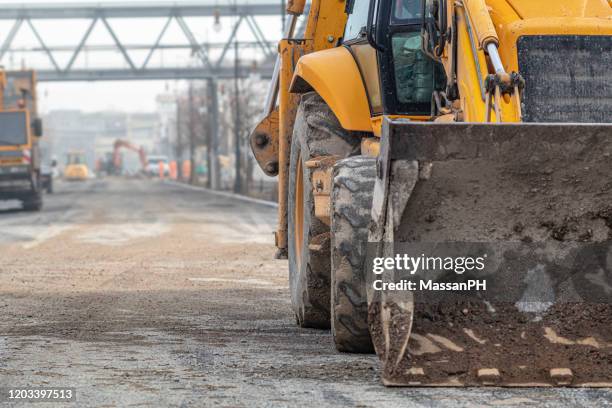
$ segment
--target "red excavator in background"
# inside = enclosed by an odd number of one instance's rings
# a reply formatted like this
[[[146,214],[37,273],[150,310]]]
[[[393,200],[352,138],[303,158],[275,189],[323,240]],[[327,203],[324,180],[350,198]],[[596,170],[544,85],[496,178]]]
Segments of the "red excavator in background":
[[[120,152],[122,148],[125,148],[134,151],[138,153],[141,164],[141,169],[143,173],[146,172],[147,160],[147,156],[145,151],[143,147],[139,147],[125,140],[117,139],[114,144],[113,155],[112,160],[113,174],[120,174],[123,166],[122,162],[122,158]]]

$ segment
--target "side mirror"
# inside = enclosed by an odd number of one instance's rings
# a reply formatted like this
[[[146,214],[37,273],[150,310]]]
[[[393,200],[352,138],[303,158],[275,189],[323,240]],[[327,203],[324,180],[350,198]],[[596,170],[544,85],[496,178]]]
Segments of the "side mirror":
[[[51,162],[51,167],[53,167],[53,168],[57,167],[58,163],[56,159],[53,159]]]
[[[31,126],[34,136],[39,137],[43,136],[43,130],[42,119],[38,118],[34,118],[32,121]]]

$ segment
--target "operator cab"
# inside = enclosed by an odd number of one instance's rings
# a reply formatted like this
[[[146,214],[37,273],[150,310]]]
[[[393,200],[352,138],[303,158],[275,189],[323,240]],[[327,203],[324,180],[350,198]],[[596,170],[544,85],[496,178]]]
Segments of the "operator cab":
[[[66,159],[66,165],[82,165],[86,163],[86,161],[85,154],[81,152],[71,152],[67,154]]]
[[[347,5],[348,18],[344,36],[344,46],[349,49],[357,62],[363,78],[368,96],[372,116],[383,115],[404,115],[418,117],[430,117],[435,112],[434,93],[439,93],[445,88],[446,82],[443,68],[423,51],[422,42],[423,14],[423,0],[395,0],[389,1],[367,0],[348,0]]]

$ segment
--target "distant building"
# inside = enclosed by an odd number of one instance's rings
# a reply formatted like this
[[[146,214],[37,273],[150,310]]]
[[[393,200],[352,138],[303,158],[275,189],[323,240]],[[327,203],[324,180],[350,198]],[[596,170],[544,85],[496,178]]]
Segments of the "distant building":
[[[168,93],[158,95],[156,99],[157,105],[157,109],[159,120],[159,141],[158,145],[160,149],[160,153],[169,157],[175,159],[172,146],[177,137],[177,125],[176,121],[177,105],[177,99],[176,95]]]
[[[151,154],[160,154],[160,121],[158,113],[138,113],[108,112],[86,113],[76,110],[59,110],[48,113],[44,118],[45,128],[45,134],[53,143],[51,155],[57,157],[60,167],[64,165],[67,153],[71,151],[81,151],[85,153],[88,165],[93,168],[97,159],[105,158],[108,153],[112,153],[115,140],[120,139],[127,140],[138,146],[143,146],[146,151]],[[124,168],[136,170],[140,167],[139,160],[136,154],[126,153],[124,159]]]

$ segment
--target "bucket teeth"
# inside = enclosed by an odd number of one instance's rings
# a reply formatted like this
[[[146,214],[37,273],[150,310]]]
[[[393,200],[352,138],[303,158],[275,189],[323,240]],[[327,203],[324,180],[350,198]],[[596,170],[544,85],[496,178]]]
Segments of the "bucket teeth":
[[[495,385],[500,383],[501,379],[500,373],[497,368],[482,368],[478,370],[477,375],[480,382],[484,385]]]
[[[553,382],[559,385],[570,385],[573,380],[573,373],[571,369],[567,368],[554,368],[550,370],[550,376]]]
[[[406,369],[406,374],[410,380],[410,385],[422,385],[428,382],[425,376],[425,372],[423,368],[419,367],[412,367],[407,370]]]
[[[321,244],[316,243],[312,243],[308,245],[309,250],[313,252],[319,252],[323,250],[323,245]]]

